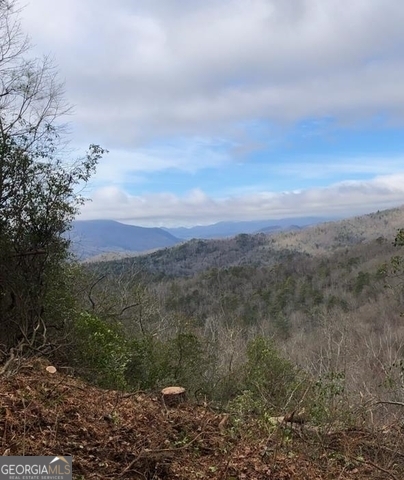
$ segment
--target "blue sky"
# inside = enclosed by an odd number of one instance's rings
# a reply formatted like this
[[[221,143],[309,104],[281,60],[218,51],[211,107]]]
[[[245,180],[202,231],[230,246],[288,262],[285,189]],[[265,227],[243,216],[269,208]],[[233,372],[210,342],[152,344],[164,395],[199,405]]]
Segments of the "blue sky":
[[[135,2],[128,0],[34,0],[22,12],[23,29],[31,36],[34,54],[51,53],[66,84],[66,97],[74,106],[74,114],[70,119],[71,145],[80,153],[90,143],[99,143],[111,152],[100,163],[97,174],[85,191],[93,200],[83,208],[81,219],[108,218],[145,226],[187,226],[227,220],[242,220],[305,216],[349,216],[404,204],[404,2],[400,0],[207,0],[151,0]]]

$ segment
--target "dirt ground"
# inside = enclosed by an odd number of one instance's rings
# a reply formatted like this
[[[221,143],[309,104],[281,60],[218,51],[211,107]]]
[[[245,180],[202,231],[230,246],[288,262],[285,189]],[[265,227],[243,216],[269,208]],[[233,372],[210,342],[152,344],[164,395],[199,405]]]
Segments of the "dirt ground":
[[[59,371],[53,374],[46,372],[46,363],[38,361],[23,368],[16,376],[0,379],[0,455],[73,455],[73,479],[136,479],[143,480],[182,479],[260,480],[381,479],[400,480],[404,478],[404,446],[403,433],[399,427],[382,431],[346,430],[321,433],[307,426],[281,425],[265,430],[253,424],[240,426],[232,419],[206,405],[197,405],[185,402],[174,408],[166,408],[159,397],[140,393],[131,394],[98,389]]]

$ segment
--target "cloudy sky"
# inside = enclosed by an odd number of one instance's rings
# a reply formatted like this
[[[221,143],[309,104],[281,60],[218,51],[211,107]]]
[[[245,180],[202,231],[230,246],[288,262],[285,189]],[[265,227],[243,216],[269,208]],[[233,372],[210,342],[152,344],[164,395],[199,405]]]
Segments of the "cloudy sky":
[[[35,53],[50,53],[55,59],[61,76],[66,82],[66,97],[75,107],[71,119],[71,144],[81,152],[91,143],[97,143],[111,151],[102,161],[87,191],[92,200],[83,210],[82,219],[108,218],[145,226],[186,226],[228,220],[264,219],[313,215],[348,216],[401,205],[404,199],[404,0],[32,0],[22,12],[23,28],[31,37]]]

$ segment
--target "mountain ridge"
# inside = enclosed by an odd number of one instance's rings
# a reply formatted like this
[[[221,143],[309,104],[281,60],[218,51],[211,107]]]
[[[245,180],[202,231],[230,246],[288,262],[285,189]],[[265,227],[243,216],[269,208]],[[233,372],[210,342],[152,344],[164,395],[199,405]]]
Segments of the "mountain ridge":
[[[70,235],[75,253],[82,259],[117,260],[120,256],[147,255],[158,250],[178,246],[182,249],[181,257],[185,258],[188,254],[193,258],[196,252],[205,252],[205,247],[211,252],[217,248],[226,257],[230,256],[228,251],[238,251],[240,244],[244,243],[258,249],[266,258],[269,250],[297,252],[313,255],[329,252],[337,248],[349,246],[383,237],[393,239],[398,229],[404,226],[404,206],[394,208],[343,219],[321,222],[319,217],[304,217],[298,222],[294,219],[282,219],[270,221],[221,222],[212,225],[187,228],[181,227],[177,229],[151,228],[128,225],[111,220],[75,221]],[[263,235],[259,240],[246,240],[245,235],[250,237]],[[243,247],[239,254],[245,255],[249,247]],[[167,254],[155,252],[154,258]],[[176,230],[183,238],[172,235]],[[315,218],[320,223],[312,224]],[[197,237],[203,234],[208,238]],[[251,258],[251,251],[247,254]],[[194,243],[199,241],[207,243]]]
[[[115,259],[115,264],[122,262],[123,271],[126,265],[135,264],[139,267],[155,274],[189,276],[210,268],[224,268],[245,265],[255,266],[260,265],[270,266],[291,257],[298,259],[305,256],[314,256],[327,254],[363,243],[369,243],[377,240],[382,243],[393,241],[398,229],[404,226],[404,206],[397,208],[307,227],[297,230],[278,233],[272,233],[240,234],[230,238],[210,239],[194,239],[148,254],[144,254],[135,258]]]
[[[270,231],[280,231],[291,228],[292,226],[300,228],[332,220],[336,220],[330,217],[316,217],[308,216],[308,217],[259,220],[243,221],[224,221],[206,225],[199,225],[191,227],[184,227],[166,228],[162,228],[178,238],[185,240],[189,240],[194,238],[199,239],[226,238],[243,233],[248,234],[258,233],[265,230]]]
[[[182,241],[175,237],[168,232],[160,228],[156,227],[149,228],[124,224],[113,220],[75,220],[73,224],[68,236],[72,242],[73,252],[81,259],[86,259],[93,256],[111,253],[120,253],[124,254],[133,253],[137,253],[172,246]]]

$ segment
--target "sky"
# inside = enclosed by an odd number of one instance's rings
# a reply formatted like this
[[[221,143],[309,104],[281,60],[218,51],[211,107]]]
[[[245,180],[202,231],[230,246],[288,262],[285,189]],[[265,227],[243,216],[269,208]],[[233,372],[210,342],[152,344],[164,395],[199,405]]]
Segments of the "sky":
[[[398,0],[31,0],[21,12],[23,29],[31,38],[34,55],[50,54],[54,58],[74,112],[69,118],[70,142],[76,152],[83,152],[91,142],[109,149],[84,193],[92,200],[83,207],[80,219],[111,219],[142,226],[193,226],[228,220],[252,220],[307,216],[344,217],[404,205],[404,1]]]

